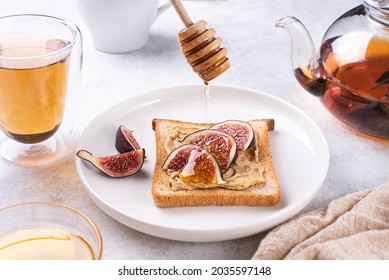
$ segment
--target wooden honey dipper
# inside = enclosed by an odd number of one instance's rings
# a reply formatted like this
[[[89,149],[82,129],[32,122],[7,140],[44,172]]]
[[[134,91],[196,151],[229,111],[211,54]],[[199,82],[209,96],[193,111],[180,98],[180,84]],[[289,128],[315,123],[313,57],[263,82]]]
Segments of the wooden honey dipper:
[[[178,37],[182,52],[186,58],[187,62],[191,65],[192,69],[202,78],[205,83],[207,83],[223,73],[230,67],[230,60],[226,57],[227,51],[225,48],[221,48],[222,40],[214,37],[215,33],[215,28],[206,29],[207,22],[203,20],[193,23],[184,7],[183,6],[181,0],[170,0],[173,6],[183,22],[186,28],[185,28],[179,32]]]

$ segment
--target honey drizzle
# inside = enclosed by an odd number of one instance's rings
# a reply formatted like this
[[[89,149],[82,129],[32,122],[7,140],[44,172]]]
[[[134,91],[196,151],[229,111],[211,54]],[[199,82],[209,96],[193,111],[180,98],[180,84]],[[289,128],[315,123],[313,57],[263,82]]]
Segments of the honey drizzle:
[[[209,82],[205,81],[204,82],[205,103],[205,123],[206,133],[207,131],[209,126],[208,113],[210,92],[209,89],[210,87]]]

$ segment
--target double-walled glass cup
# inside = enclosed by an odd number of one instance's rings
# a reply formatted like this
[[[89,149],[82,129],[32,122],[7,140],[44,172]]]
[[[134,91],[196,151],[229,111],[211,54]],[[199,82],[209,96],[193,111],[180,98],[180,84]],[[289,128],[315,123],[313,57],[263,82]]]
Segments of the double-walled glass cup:
[[[24,164],[47,162],[57,158],[66,152],[74,124],[76,92],[78,88],[82,62],[82,38],[79,28],[69,21],[51,16],[25,14],[0,17],[0,135],[0,155],[8,160]]]
[[[41,202],[34,202],[30,203],[24,203],[10,206],[0,209],[0,259],[11,260],[21,259],[24,260],[30,260],[34,259],[41,260],[79,260],[83,259],[90,260],[96,260],[101,259],[102,253],[102,239],[98,228],[92,220],[84,214],[77,210],[61,204]]]

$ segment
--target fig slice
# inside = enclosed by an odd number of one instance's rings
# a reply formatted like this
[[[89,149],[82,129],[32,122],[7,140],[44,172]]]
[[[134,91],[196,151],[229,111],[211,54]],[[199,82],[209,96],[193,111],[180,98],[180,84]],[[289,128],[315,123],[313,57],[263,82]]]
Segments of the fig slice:
[[[208,185],[218,185],[226,183],[223,178],[222,171],[218,162],[208,151],[194,144],[185,144],[180,146],[171,152],[161,168],[173,172],[178,172],[179,178],[185,182],[196,183],[200,183]]]
[[[227,171],[231,164],[231,163],[235,161],[237,154],[237,146],[235,141],[233,137],[227,133],[219,130],[211,129],[203,129],[192,133],[186,136],[181,142],[185,144],[188,143],[197,145],[209,151],[212,156],[214,156],[219,163],[223,171],[223,172]]]
[[[95,167],[107,175],[111,177],[124,177],[132,175],[138,172],[142,168],[144,161],[145,155],[145,151],[143,148],[120,154],[95,158],[89,151],[85,150],[81,150],[76,153],[77,156],[91,163]]]
[[[251,125],[247,122],[242,121],[238,120],[230,120],[218,123],[209,128],[222,131],[229,134],[235,139],[238,149],[244,151],[248,149],[253,146],[255,142],[255,138],[254,131]]]
[[[117,128],[115,143],[116,150],[120,153],[124,153],[129,152],[133,150],[137,150],[141,149],[140,145],[138,143],[133,134],[129,129],[122,125],[120,125],[118,129]]]
[[[172,151],[167,158],[162,166],[163,170],[174,171],[180,171],[183,169],[187,162],[189,158],[190,152],[198,147],[197,145],[191,144],[186,144],[181,146],[180,146]]]

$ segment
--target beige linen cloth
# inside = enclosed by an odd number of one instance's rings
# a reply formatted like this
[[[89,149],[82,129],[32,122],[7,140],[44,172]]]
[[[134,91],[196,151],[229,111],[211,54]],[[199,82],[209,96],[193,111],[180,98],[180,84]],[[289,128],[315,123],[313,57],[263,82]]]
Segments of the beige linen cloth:
[[[349,260],[358,259],[389,259],[389,180],[382,185],[373,189],[356,192],[330,202],[327,208],[318,209],[313,211],[293,218],[269,232],[259,245],[253,259],[269,259],[273,260],[282,259],[345,259]]]

